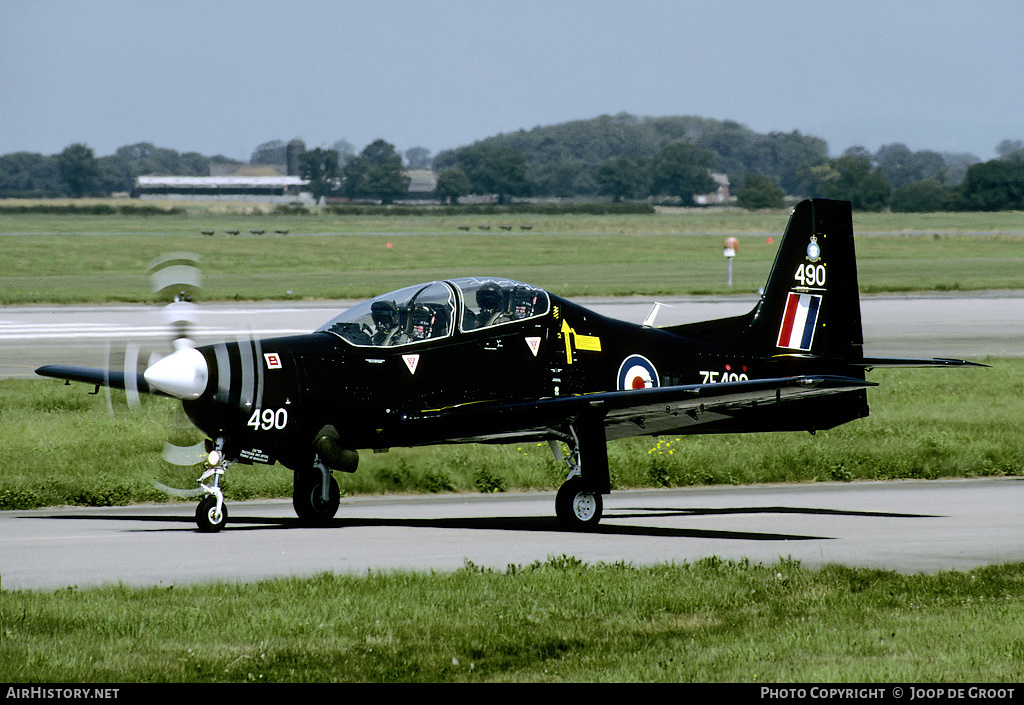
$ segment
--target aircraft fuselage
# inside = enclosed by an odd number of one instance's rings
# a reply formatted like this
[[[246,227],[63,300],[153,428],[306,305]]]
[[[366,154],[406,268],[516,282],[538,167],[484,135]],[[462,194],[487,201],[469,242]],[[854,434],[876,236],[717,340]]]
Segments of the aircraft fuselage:
[[[444,336],[391,346],[358,345],[325,329],[309,335],[259,340],[258,345],[231,343],[200,347],[211,369],[207,390],[199,399],[183,403],[193,423],[212,437],[231,437],[241,461],[280,462],[292,467],[308,466],[312,437],[324,426],[336,427],[346,448],[373,449],[488,439],[505,441],[548,436],[545,424],[523,430],[518,420],[503,427],[501,415],[491,416],[490,407],[523,401],[685,385],[709,385],[806,374],[829,374],[864,378],[862,370],[797,356],[768,357],[730,352],[712,342],[693,339],[671,331],[608,318],[550,293],[546,310],[534,316],[468,331],[454,325]],[[668,433],[806,430],[825,429],[867,414],[863,390],[861,403],[839,407],[817,397],[774,406],[756,405],[714,418],[663,414],[608,429],[608,438]],[[458,410],[458,421],[441,421]],[[434,413],[438,422],[426,423]]]

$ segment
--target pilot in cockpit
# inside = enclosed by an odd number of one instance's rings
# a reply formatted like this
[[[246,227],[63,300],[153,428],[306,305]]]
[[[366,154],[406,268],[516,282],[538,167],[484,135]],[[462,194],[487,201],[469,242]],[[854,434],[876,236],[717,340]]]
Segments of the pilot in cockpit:
[[[395,302],[382,300],[373,302],[371,309],[372,319],[375,327],[375,331],[372,336],[372,344],[376,346],[385,346],[394,344],[394,339],[399,330],[400,318]]]
[[[423,340],[429,338],[432,332],[433,318],[432,313],[428,307],[424,305],[417,305],[412,312],[412,317],[410,337],[411,340]]]
[[[475,328],[482,328],[497,323],[502,315],[504,306],[504,293],[499,285],[494,282],[486,282],[476,291],[476,298],[479,309],[475,322]]]
[[[517,286],[513,290],[511,297],[512,305],[512,319],[519,320],[533,316],[537,302],[537,292],[531,291],[524,287]]]
[[[446,309],[442,306],[434,304],[416,305],[412,315],[412,327],[410,339],[414,341],[428,339],[432,337],[442,337],[447,334],[448,317]]]

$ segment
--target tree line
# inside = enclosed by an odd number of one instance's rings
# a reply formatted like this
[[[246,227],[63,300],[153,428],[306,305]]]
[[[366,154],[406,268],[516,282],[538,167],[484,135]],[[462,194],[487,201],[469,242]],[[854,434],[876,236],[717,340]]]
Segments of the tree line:
[[[837,158],[829,158],[825,141],[797,132],[759,134],[738,123],[691,116],[640,118],[625,113],[502,134],[430,157],[429,151],[419,146],[400,154],[393,145],[380,138],[359,152],[343,139],[328,148],[307,149],[298,140],[266,142],[253,152],[249,165],[288,164],[288,170],[310,180],[314,196],[390,203],[408,197],[409,169],[432,169],[438,181],[433,197],[451,205],[470,195],[494,195],[500,203],[524,197],[635,201],[658,199],[689,205],[694,195],[716,190],[710,173],[726,173],[739,205],[750,208],[782,207],[785,196],[834,198],[851,201],[856,209],[914,211],[1024,209],[1024,141],[1007,139],[996,147],[997,158],[984,162],[972,155],[909,150],[904,144],[887,144],[874,153],[853,146]],[[56,156],[22,153],[0,156],[0,197],[35,197],[104,195],[131,191],[139,174],[198,176],[228,172],[245,164],[224,157],[185,153],[142,143],[119,148],[112,156],[98,157],[84,144],[73,144]]]
[[[134,187],[136,178],[141,175],[207,176],[215,165],[224,164],[228,169],[243,166],[241,162],[221,156],[208,157],[197,153],[179,153],[173,149],[160,148],[148,143],[119,147],[113,155],[97,157],[91,148],[81,142],[67,146],[60,154],[48,156],[35,153],[20,152],[0,156],[0,198],[46,198],[61,197],[108,196],[114,193],[129,193]]]

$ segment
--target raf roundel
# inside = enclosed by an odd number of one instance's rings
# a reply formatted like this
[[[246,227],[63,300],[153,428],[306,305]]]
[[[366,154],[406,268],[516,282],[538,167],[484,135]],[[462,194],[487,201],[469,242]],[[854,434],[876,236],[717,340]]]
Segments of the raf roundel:
[[[653,364],[645,357],[638,355],[631,355],[624,360],[619,369],[618,376],[618,390],[632,390],[659,387],[659,379],[657,371]]]

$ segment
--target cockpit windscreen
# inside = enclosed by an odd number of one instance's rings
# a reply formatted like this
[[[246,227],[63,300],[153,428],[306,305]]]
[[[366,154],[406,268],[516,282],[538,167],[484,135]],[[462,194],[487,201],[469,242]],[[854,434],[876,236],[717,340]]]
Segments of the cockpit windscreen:
[[[357,346],[389,347],[442,338],[453,334],[457,320],[460,331],[466,332],[540,316],[549,311],[549,297],[543,289],[503,278],[467,277],[445,282],[440,281],[408,287],[365,301],[340,314],[319,329],[337,335]]]

